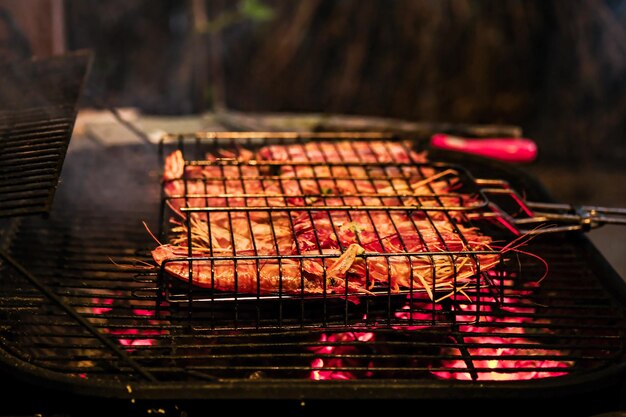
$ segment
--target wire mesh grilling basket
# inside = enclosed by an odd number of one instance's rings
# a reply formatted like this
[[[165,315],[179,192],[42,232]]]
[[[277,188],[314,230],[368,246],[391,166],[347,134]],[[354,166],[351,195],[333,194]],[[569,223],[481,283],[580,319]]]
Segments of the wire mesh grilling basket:
[[[179,304],[211,330],[323,327],[373,328],[478,323],[485,306],[500,305],[506,294],[505,286],[516,282],[522,274],[520,257],[540,259],[540,256],[519,249],[530,236],[540,233],[580,229],[609,222],[623,222],[621,209],[608,209],[611,216],[600,216],[600,207],[587,214],[567,214],[571,206],[526,202],[505,180],[477,179],[462,166],[429,161],[424,154],[415,151],[413,143],[394,134],[341,132],[311,133],[207,132],[187,135],[166,135],[159,145],[164,163],[160,240],[166,243],[152,253],[159,266],[158,303]],[[569,225],[525,228],[533,224],[545,224],[547,220],[567,221]],[[537,285],[544,274],[538,273],[534,282],[519,285]]]

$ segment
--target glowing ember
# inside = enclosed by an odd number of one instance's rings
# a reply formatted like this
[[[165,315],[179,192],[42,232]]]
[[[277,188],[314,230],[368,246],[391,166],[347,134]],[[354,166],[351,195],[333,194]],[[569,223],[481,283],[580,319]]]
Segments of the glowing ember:
[[[459,294],[452,297],[457,320],[462,325],[457,326],[462,335],[456,337],[455,341],[466,347],[462,353],[458,346],[441,347],[439,354],[443,359],[431,361],[431,374],[441,379],[492,381],[541,379],[566,375],[573,362],[557,359],[569,352],[550,348],[525,337],[525,332],[529,329],[525,324],[536,323],[536,306],[527,298],[537,287],[537,283],[529,283],[523,287],[514,289],[511,275],[505,278],[493,272],[489,275],[495,287],[502,284],[507,290],[507,296],[497,299],[489,292],[481,292],[480,304]],[[320,339],[321,345],[309,348],[321,356],[312,360],[310,378],[316,380],[331,380],[365,378],[374,376],[372,371],[357,373],[349,369],[358,365],[361,369],[364,365],[347,356],[363,353],[361,344],[354,342],[374,342],[375,333],[344,332],[333,334],[322,334]],[[405,331],[418,331],[430,328],[434,312],[444,311],[440,303],[434,306],[430,299],[422,299],[418,293],[393,315],[398,321],[415,321],[416,325],[400,325],[391,327]],[[481,322],[475,323],[477,309]],[[373,368],[373,363],[369,362],[366,368]],[[543,329],[544,335],[550,331]],[[323,342],[331,343],[324,346]]]
[[[142,316],[153,316],[155,315],[155,311],[154,310],[138,309],[134,309],[132,310],[135,315]]]
[[[342,332],[344,333],[322,334],[320,341],[334,343],[331,345],[317,345],[309,348],[314,352],[327,357],[313,359],[311,363],[312,370],[310,374],[310,379],[317,380],[346,380],[357,379],[357,375],[353,372],[340,369],[360,365],[343,357],[334,357],[334,355],[339,356],[343,356],[358,353],[360,349],[352,343],[356,341],[365,343],[374,341],[375,333],[367,332]],[[360,377],[372,377],[372,371],[361,372]],[[345,344],[335,344],[335,343],[347,342]],[[373,366],[371,362],[367,366],[369,367]]]
[[[541,368],[567,368],[572,366],[572,362],[542,359],[543,355],[559,356],[563,353],[557,350],[518,348],[511,345],[520,344],[533,344],[529,340],[520,338],[480,337],[466,337],[464,341],[468,344],[479,344],[504,345],[504,347],[467,347],[469,355],[473,357],[496,357],[492,359],[471,359],[472,366],[476,369],[475,374],[477,380],[523,380],[536,379],[566,375],[567,371],[556,371],[552,369],[544,371],[537,370]],[[473,380],[471,373],[447,370],[443,371],[431,371],[435,375],[443,379]],[[468,369],[467,364],[463,359],[446,359],[442,361],[441,367],[456,369]],[[460,350],[456,348],[449,348],[442,351],[442,355],[449,356],[462,357]],[[537,359],[526,359],[508,358],[512,356],[537,356]],[[485,369],[493,369],[493,371],[485,371]]]
[[[440,367],[454,369],[468,369],[468,361],[475,370],[471,372],[458,372],[450,370],[432,371],[433,375],[446,379],[469,380],[475,379],[480,380],[526,380],[560,376],[568,373],[564,369],[573,366],[572,362],[541,358],[545,356],[561,356],[565,353],[559,350],[541,349],[539,344],[523,337],[526,327],[515,325],[533,322],[536,309],[526,298],[518,296],[529,295],[537,285],[536,283],[527,283],[524,288],[509,291],[510,296],[504,297],[498,311],[491,306],[498,306],[497,300],[491,297],[482,298],[486,304],[480,308],[483,313],[494,313],[482,316],[480,325],[467,325],[458,327],[460,331],[469,334],[463,337],[463,343],[469,345],[484,345],[477,347],[467,347],[467,357],[463,359],[461,351],[454,347],[442,349],[441,355],[445,357],[453,356],[457,358],[441,360]],[[462,311],[475,312],[477,305],[467,303],[459,306]],[[471,333],[493,333],[493,336],[471,336]],[[492,323],[507,323],[508,327],[487,326]],[[503,334],[515,334],[521,337],[498,337]],[[509,289],[513,282],[507,279],[503,282]],[[460,315],[460,321],[472,317]],[[527,345],[537,345],[537,348],[528,348]],[[553,368],[548,371],[538,371],[544,368]],[[563,368],[564,371],[555,371],[554,368]],[[515,347],[515,345],[524,345],[525,347]],[[483,371],[490,368],[494,371]]]
[[[156,336],[166,334],[166,331],[152,328],[134,328],[107,328],[103,330],[106,333],[117,336],[143,336],[141,337],[118,337],[117,340],[123,346],[128,347],[153,346],[158,343],[157,339],[148,336]],[[114,305],[114,298],[103,298],[93,297],[91,301],[96,305],[90,308],[91,312],[96,315],[104,316],[116,313],[114,310],[120,306]],[[132,308],[133,316],[137,316],[138,320],[144,320],[155,315],[154,309],[136,308]],[[153,320],[148,320],[146,323],[152,326],[158,326],[159,323]],[[127,349],[129,352],[135,349]]]
[[[392,326],[392,328],[400,330],[413,331],[428,328],[433,321],[437,319],[437,315],[433,316],[433,302],[427,299],[418,300],[414,295],[413,300],[404,305],[400,310],[394,313],[394,317],[402,321],[424,323],[419,325],[412,325]],[[434,304],[434,311],[442,311],[442,306],[439,304]]]
[[[121,336],[139,335],[142,336],[157,336],[163,334],[163,331],[152,329],[125,328],[123,329],[110,329],[109,333],[114,335]],[[152,346],[157,344],[157,340],[153,338],[127,338],[121,337],[117,339],[121,345],[129,347],[144,346]]]
[[[92,310],[93,314],[100,315],[105,314],[109,312],[114,308],[110,307],[101,307],[102,305],[107,306],[112,306],[114,301],[112,298],[108,298],[102,299],[94,297],[93,299],[92,297],[92,303],[99,305],[98,307],[92,307]]]

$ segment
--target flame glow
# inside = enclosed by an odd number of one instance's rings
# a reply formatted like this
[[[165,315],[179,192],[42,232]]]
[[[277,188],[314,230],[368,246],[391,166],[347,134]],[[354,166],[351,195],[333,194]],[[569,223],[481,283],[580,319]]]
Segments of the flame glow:
[[[311,363],[312,370],[310,374],[310,379],[317,380],[346,380],[357,379],[357,375],[350,371],[338,369],[337,368],[351,367],[350,361],[342,357],[332,357],[331,355],[339,355],[343,356],[358,353],[358,345],[353,342],[359,342],[366,343],[374,341],[374,333],[368,332],[344,332],[327,335],[323,333],[320,342],[326,342],[333,343],[332,345],[316,345],[309,349],[318,354],[328,356],[323,358],[315,358]],[[361,372],[366,377],[372,377],[372,371]],[[335,343],[348,342],[348,344],[335,344]],[[370,362],[369,366],[373,365]]]
[[[153,346],[158,344],[157,338],[148,336],[157,336],[165,334],[167,331],[153,328],[132,327],[128,328],[117,328],[112,326],[109,328],[105,328],[103,332],[116,336],[119,343],[123,346],[129,348],[127,351],[132,352],[134,347],[145,346]],[[114,314],[114,309],[119,307],[115,305],[113,298],[103,298],[93,297],[91,300],[94,306],[90,307],[92,314],[99,316],[104,316]],[[132,314],[140,320],[146,320],[147,317],[152,317],[156,314],[154,310],[141,308],[132,308]],[[153,320],[148,320],[148,324],[156,327],[159,323]]]
[[[565,368],[571,367],[571,363],[563,361],[544,359],[539,356],[546,355],[562,355],[559,350],[517,348],[511,345],[518,344],[533,344],[527,339],[519,338],[482,337],[468,337],[464,339],[467,344],[504,345],[503,347],[467,347],[470,356],[486,356],[497,357],[497,359],[471,359],[472,367],[479,369],[493,369],[493,371],[475,371],[475,379],[482,381],[515,380],[527,380],[559,376],[567,374]],[[468,370],[467,363],[462,359],[447,359],[442,361],[441,366],[451,370],[441,371],[432,371],[432,374],[444,379],[473,380],[472,372],[459,372],[455,370]],[[460,350],[456,348],[443,349],[443,355],[462,357]],[[519,355],[528,356],[538,356],[538,359],[511,359],[507,357]],[[563,372],[554,370],[540,371],[539,368],[563,368]]]
[[[572,361],[553,359],[569,353],[541,345],[527,336],[527,329],[537,332],[537,327],[523,326],[536,320],[536,307],[526,298],[536,287],[536,283],[530,283],[524,287],[509,291],[499,302],[488,292],[480,293],[481,303],[471,302],[461,295],[452,298],[456,301],[456,318],[459,323],[472,323],[457,327],[463,339],[454,343],[465,345],[464,353],[457,347],[447,345],[441,347],[439,353],[440,358],[431,360],[430,367],[432,376],[443,379],[490,381],[539,379],[560,376],[568,373],[567,369],[574,365]],[[312,360],[310,378],[316,380],[365,378],[374,376],[374,371],[357,374],[344,368],[354,367],[345,356],[361,352],[358,342],[374,342],[376,334],[372,333],[343,332],[321,334],[320,343],[329,342],[329,344],[312,347],[312,351],[324,356]],[[416,321],[416,325],[391,326],[402,331],[420,331],[428,328],[435,317],[434,313],[443,310],[440,304],[433,305],[431,301],[416,295],[394,314],[399,321]],[[495,286],[502,284],[508,288],[512,288],[511,273],[505,281],[490,273]],[[480,306],[480,323],[474,323],[478,306]],[[544,327],[542,331],[545,335],[551,332]],[[344,345],[337,342],[351,342]],[[371,361],[367,368],[373,368]]]

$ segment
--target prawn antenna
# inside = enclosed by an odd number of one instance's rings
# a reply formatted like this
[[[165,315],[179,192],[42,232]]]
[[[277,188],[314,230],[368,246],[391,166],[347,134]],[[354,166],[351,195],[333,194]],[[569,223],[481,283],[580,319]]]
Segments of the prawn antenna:
[[[163,246],[163,245],[157,238],[150,229],[145,221],[142,221],[142,223],[149,234],[158,245]]]

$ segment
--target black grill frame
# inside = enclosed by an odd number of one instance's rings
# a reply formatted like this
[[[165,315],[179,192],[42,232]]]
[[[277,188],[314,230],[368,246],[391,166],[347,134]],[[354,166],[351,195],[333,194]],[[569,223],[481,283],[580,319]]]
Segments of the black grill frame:
[[[89,72],[92,57],[90,51],[79,51],[58,56],[14,62],[5,62],[0,65],[0,218],[47,213],[51,208],[63,164],[72,134],[77,113],[77,106],[84,82]]]
[[[470,321],[477,322],[480,318],[482,298],[488,296],[500,302],[502,289],[492,283],[482,271],[478,256],[491,255],[500,257],[498,269],[511,271],[500,252],[490,248],[474,247],[459,228],[453,233],[468,246],[465,250],[450,250],[433,220],[435,213],[447,225],[468,224],[456,216],[492,214],[489,201],[477,181],[461,165],[437,162],[398,161],[392,154],[390,160],[343,159],[335,145],[342,143],[360,143],[369,152],[381,142],[393,142],[406,155],[415,150],[416,141],[391,133],[369,132],[197,132],[189,134],[168,134],[159,143],[159,156],[164,161],[166,154],[176,149],[183,155],[186,173],[188,168],[208,167],[221,170],[222,175],[213,178],[206,174],[163,180],[159,235],[162,242],[167,242],[172,233],[168,219],[184,217],[180,222],[191,229],[190,221],[193,215],[208,216],[214,213],[225,213],[229,217],[241,214],[250,219],[252,213],[262,213],[270,218],[276,213],[288,216],[295,212],[302,213],[313,221],[312,213],[341,214],[351,218],[354,213],[369,213],[382,211],[397,230],[392,214],[422,213],[441,240],[444,250],[409,252],[401,241],[403,248],[397,253],[375,253],[361,255],[363,259],[391,259],[395,257],[434,260],[467,258],[477,271],[474,282],[467,282],[468,296],[477,307],[474,319],[465,311],[456,314],[448,305],[446,318],[437,312],[435,298],[431,296],[430,317],[424,320],[427,325],[447,325]],[[294,329],[307,327],[352,328],[413,326],[418,323],[410,313],[408,321],[392,319],[391,299],[408,295],[411,299],[420,289],[411,287],[393,294],[388,286],[373,291],[379,296],[386,297],[387,307],[378,312],[366,308],[365,323],[351,311],[348,297],[355,295],[346,287],[343,297],[343,315],[335,305],[335,319],[328,319],[328,298],[337,298],[324,290],[323,294],[272,295],[227,293],[204,290],[194,285],[182,285],[164,270],[181,263],[193,281],[192,264],[229,261],[257,262],[257,274],[259,262],[290,260],[302,264],[303,260],[333,259],[333,255],[290,254],[284,255],[265,255],[257,253],[256,246],[252,254],[213,255],[212,251],[202,256],[189,252],[164,261],[159,270],[159,296],[169,303],[185,303],[191,316],[208,305],[211,312],[203,316],[211,330],[248,329]],[[238,159],[242,149],[252,153],[268,145],[296,146],[296,152],[303,145],[317,143],[327,144],[341,159],[314,161],[310,159],[295,161],[252,159]],[[394,188],[386,194],[345,192],[337,195],[305,193],[302,183],[314,181],[321,190],[323,184],[344,180],[356,188],[364,183],[385,182]],[[415,176],[422,179],[435,174],[447,183],[454,180],[460,189],[443,193],[426,182],[427,193],[403,193],[396,190],[394,181],[401,181],[408,186]],[[238,183],[244,191],[246,184],[255,180],[263,184],[267,181],[278,183],[281,192],[264,192],[258,195],[237,191],[226,192],[227,184]],[[259,308],[275,300],[279,310],[277,323],[261,324]],[[287,167],[296,173],[288,179],[298,183],[299,194],[287,194],[277,171]],[[213,304],[232,299],[229,306],[235,313],[231,321],[214,319]],[[305,308],[305,303],[320,298],[323,316],[305,324],[304,311],[317,307]],[[317,197],[320,201],[341,200],[344,205],[293,205],[287,199],[300,198],[305,199]],[[257,318],[239,319],[240,302],[256,304]],[[282,320],[283,302],[299,304],[300,316]],[[221,182],[224,194],[198,194],[198,184],[204,190],[210,182]],[[364,197],[399,200],[393,205],[364,203]],[[229,204],[223,207],[212,204],[215,198],[230,201],[230,197],[243,200],[243,204]],[[332,172],[339,169],[350,173],[341,177],[318,175],[319,168]],[[165,187],[184,182],[184,193],[171,195]],[[226,150],[231,157],[207,161],[203,156],[207,154],[218,155]],[[450,294],[459,294],[457,290],[467,288],[456,281],[456,270]],[[247,205],[248,198],[265,199],[266,205]],[[513,239],[506,230],[489,230],[505,239]],[[242,173],[245,168],[259,169],[253,178]],[[362,203],[355,205],[346,205],[345,200],[359,198]],[[314,174],[299,177],[296,171],[301,168]],[[183,207],[177,214],[172,207],[172,201]],[[269,204],[269,200],[282,200],[282,205]],[[428,294],[435,294],[435,278]],[[365,149],[356,149],[353,144],[350,150],[357,154]],[[191,238],[188,232],[186,247],[191,247]],[[232,223],[229,241],[234,242]],[[372,297],[363,297],[368,307]],[[231,175],[224,175],[226,168],[231,168]],[[293,222],[289,223],[296,241]],[[357,169],[362,174],[354,174],[351,168]],[[274,239],[275,250],[279,251],[278,245]],[[376,239],[382,244],[377,230]],[[335,239],[339,240],[334,226]],[[459,321],[461,315],[467,318]]]
[[[15,339],[9,341],[3,333],[2,361],[8,371],[32,382],[49,387],[55,386],[65,391],[100,398],[104,396],[122,399],[172,401],[217,399],[266,398],[301,400],[344,398],[349,394],[350,398],[433,400],[445,398],[466,399],[494,399],[562,397],[615,387],[623,381],[625,369],[623,324],[626,292],[622,281],[583,234],[574,233],[566,236],[562,242],[573,249],[573,257],[567,257],[565,264],[576,258],[585,272],[580,276],[574,275],[576,279],[584,278],[591,286],[580,286],[580,292],[589,294],[591,288],[613,308],[607,316],[598,315],[597,320],[611,319],[608,327],[622,331],[613,338],[617,346],[610,356],[601,358],[597,365],[560,377],[539,380],[506,382],[460,381],[414,378],[359,379],[351,381],[314,381],[296,378],[209,378],[202,372],[194,374],[189,366],[185,378],[164,377],[164,373],[158,373],[154,382],[136,372],[121,358],[112,362],[122,369],[84,379],[62,367],[55,370],[41,362],[32,364],[33,357],[17,355],[6,347],[24,347]],[[151,247],[150,239],[139,224],[142,218],[157,225],[157,213],[98,213],[99,217],[73,210],[67,218],[53,212],[50,219],[25,219],[8,243],[10,254],[20,238],[26,243],[22,253],[14,252],[21,259],[28,255],[29,241],[40,239],[34,233],[29,237],[28,232],[46,230],[50,239],[58,239],[66,245],[57,252],[49,247],[29,267],[45,285],[55,293],[68,298],[73,309],[88,306],[106,308],[107,304],[68,296],[67,285],[85,283],[88,289],[99,289],[97,283],[112,275],[119,277],[117,286],[143,289],[155,283],[154,271],[148,272],[135,263],[134,259],[147,259],[146,247]],[[521,171],[489,161],[463,156],[461,160],[473,174],[485,177],[482,171],[506,178],[518,189],[525,189],[536,201],[548,198],[540,186]],[[22,288],[36,295],[28,306],[18,297],[15,305],[3,304],[3,322],[19,330],[21,322],[14,320],[22,314],[36,312],[42,302],[47,305],[46,296],[23,283]],[[179,329],[184,333],[209,338],[220,338],[200,329],[190,329],[187,314],[174,311]],[[95,227],[102,235],[95,239],[98,245],[90,245],[80,239],[89,224],[107,224],[107,228]],[[149,357],[159,350],[139,347],[126,353],[145,367]],[[155,301],[154,294],[140,299],[142,308],[150,310]],[[123,246],[123,236],[134,236],[139,245]],[[119,264],[128,265],[133,269],[120,269],[108,260],[109,255]],[[147,295],[130,293],[132,301]],[[443,153],[447,161],[455,158],[455,154]],[[99,346],[100,351],[107,352],[108,361],[112,360],[106,347]],[[581,303],[588,302],[589,295],[576,299]],[[175,340],[172,335],[152,336]],[[560,284],[569,285],[567,277],[563,277]],[[94,319],[94,324],[101,329],[103,325]],[[106,336],[116,341],[109,331]],[[6,282],[6,266],[2,278]],[[127,339],[142,338],[130,335]],[[128,220],[134,225],[128,229]],[[173,342],[180,347],[185,343]],[[120,312],[130,308],[122,306]],[[77,258],[68,257],[72,252]],[[15,286],[8,291],[17,291]]]

